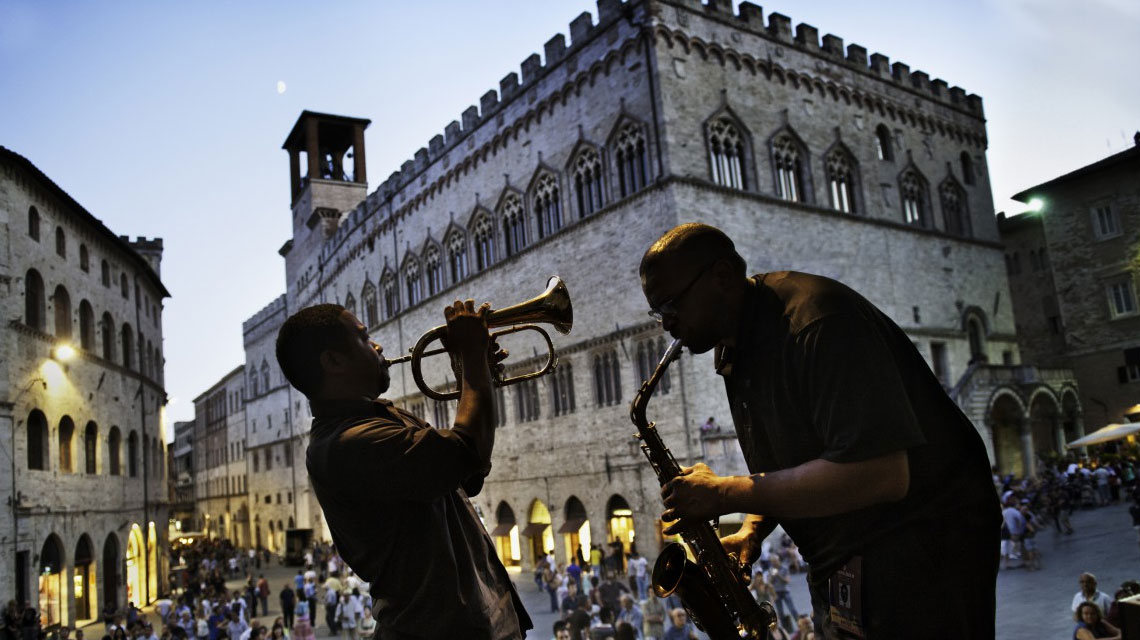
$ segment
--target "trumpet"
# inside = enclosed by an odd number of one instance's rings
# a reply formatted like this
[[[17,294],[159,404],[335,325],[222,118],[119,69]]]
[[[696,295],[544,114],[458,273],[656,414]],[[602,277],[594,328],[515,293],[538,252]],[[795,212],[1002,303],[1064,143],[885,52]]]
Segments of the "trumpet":
[[[539,333],[545,341],[548,351],[546,363],[539,370],[511,377],[503,378],[497,370],[492,370],[493,383],[499,386],[507,386],[542,376],[553,371],[557,363],[553,344],[549,334],[535,323],[549,324],[562,335],[569,334],[573,324],[573,314],[571,300],[565,283],[557,276],[551,276],[544,292],[531,299],[505,308],[488,311],[486,318],[488,327],[510,327],[504,330],[490,334],[493,341],[501,336],[523,331],[534,331]],[[449,392],[432,389],[423,378],[421,365],[424,358],[448,352],[443,348],[428,350],[429,345],[447,334],[447,325],[440,325],[426,332],[409,351],[408,355],[386,360],[388,366],[410,362],[413,379],[424,395],[439,401],[457,399],[460,394],[458,390]]]

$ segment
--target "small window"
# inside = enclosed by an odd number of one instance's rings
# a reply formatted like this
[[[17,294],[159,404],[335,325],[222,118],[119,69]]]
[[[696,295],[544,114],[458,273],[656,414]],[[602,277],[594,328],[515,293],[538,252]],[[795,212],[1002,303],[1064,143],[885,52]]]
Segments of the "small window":
[[[807,183],[805,161],[806,153],[794,137],[785,131],[774,138],[771,144],[771,150],[776,176],[777,195],[782,199],[794,202],[804,202],[808,201],[805,187]]]
[[[499,208],[499,215],[502,221],[506,258],[514,255],[521,251],[527,244],[526,224],[521,200],[516,193],[508,193]]]
[[[34,240],[38,242],[40,239],[40,216],[36,208],[34,206],[29,208],[28,215],[28,235]]]
[[[1121,374],[1121,382],[1140,382],[1140,364],[1127,364],[1120,368]]]
[[[1092,220],[1094,235],[1097,240],[1103,240],[1116,237],[1120,235],[1120,225],[1115,210],[1109,205],[1094,207],[1092,210]]]
[[[66,239],[65,234],[62,228],[57,226],[55,233],[55,248],[56,252],[59,257],[66,258]]]
[[[127,276],[125,272],[124,272],[120,274],[120,282],[121,294],[124,299],[129,299],[129,286]]]
[[[971,185],[975,184],[975,173],[973,161],[968,152],[963,151],[960,156],[960,163],[963,176],[963,182],[967,185]]]
[[[442,291],[444,285],[442,260],[440,251],[437,245],[431,243],[424,253],[424,261],[425,273],[429,297]]]
[[[719,185],[735,189],[747,189],[747,181],[745,169],[745,151],[744,138],[734,121],[726,116],[713,120],[708,126],[707,133],[713,182]]]
[[[574,178],[575,196],[580,218],[585,218],[604,206],[604,197],[603,182],[600,157],[597,151],[590,147],[585,147],[577,155],[572,163]]]
[[[514,390],[516,401],[517,418],[519,422],[526,422],[536,420],[541,417],[537,380],[531,379],[515,385]]]
[[[627,122],[621,127],[614,141],[614,156],[617,166],[618,184],[620,196],[625,197],[639,191],[646,185],[649,176],[646,145],[643,128],[639,125],[632,122]]]
[[[855,200],[855,187],[854,160],[848,152],[839,145],[825,158],[825,166],[828,180],[830,201],[832,209],[845,213],[856,213]]]
[[[404,269],[408,304],[410,308],[421,301],[423,297],[423,291],[420,264],[417,259],[412,258],[407,261]]]
[[[932,369],[939,381],[945,386],[949,386],[949,365],[947,348],[945,343],[941,342],[931,342],[931,359]]]
[[[1126,280],[1109,284],[1108,289],[1108,294],[1111,316],[1115,318],[1136,313],[1137,309],[1136,298],[1134,288],[1130,280]]]
[[[472,232],[474,244],[477,271],[482,271],[492,265],[495,261],[494,230],[490,217],[485,214],[480,214],[472,226]]]
[[[81,244],[79,251],[80,266],[81,270],[85,272],[89,272],[90,268],[89,259],[89,253],[87,248],[85,244]]]
[[[543,238],[556,232],[562,227],[562,219],[560,199],[560,190],[556,179],[551,173],[543,173],[536,183],[532,198],[534,215],[539,238]]]
[[[891,133],[886,125],[880,124],[876,129],[876,150],[878,159],[885,161],[894,161],[893,144],[893,139]]]
[[[109,263],[105,260],[101,260],[101,281],[103,286],[109,288],[111,285],[111,277]]]
[[[462,231],[454,230],[447,239],[448,262],[452,284],[457,283],[463,280],[467,277],[468,269],[467,265],[466,238]]]

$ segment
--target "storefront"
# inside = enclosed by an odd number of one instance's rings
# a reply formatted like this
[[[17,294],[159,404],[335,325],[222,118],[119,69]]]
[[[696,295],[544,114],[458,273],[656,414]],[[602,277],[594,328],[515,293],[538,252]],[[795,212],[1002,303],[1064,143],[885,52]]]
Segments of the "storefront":
[[[501,562],[506,566],[519,566],[521,562],[520,534],[515,515],[510,506],[505,502],[501,502],[496,512],[496,526],[489,532],[495,543],[497,552]]]
[[[127,603],[133,603],[137,606],[142,606],[142,599],[144,592],[145,560],[143,535],[139,525],[133,524],[127,541],[126,562],[126,573]]]
[[[589,523],[584,505],[576,497],[572,496],[566,502],[564,513],[564,521],[558,532],[563,534],[566,561],[568,565],[571,558],[576,558],[580,548],[583,560],[588,560],[591,542]]]
[[[40,559],[38,585],[38,598],[41,626],[45,631],[67,623],[66,616],[66,610],[63,606],[66,585],[63,574],[63,551],[61,542],[56,535],[52,533],[45,542],[40,552]]]
[[[617,494],[610,498],[607,508],[610,542],[620,542],[625,555],[629,553],[636,537],[632,511],[626,500]]]
[[[85,534],[80,537],[76,546],[72,574],[72,590],[75,602],[75,613],[77,625],[96,618],[96,600],[93,591],[95,580],[95,568],[93,546],[89,537]]]
[[[528,523],[521,534],[529,538],[532,560],[532,566],[536,565],[545,555],[547,551],[554,551],[554,540],[551,528],[551,517],[548,509],[542,501],[535,499],[529,512]]]

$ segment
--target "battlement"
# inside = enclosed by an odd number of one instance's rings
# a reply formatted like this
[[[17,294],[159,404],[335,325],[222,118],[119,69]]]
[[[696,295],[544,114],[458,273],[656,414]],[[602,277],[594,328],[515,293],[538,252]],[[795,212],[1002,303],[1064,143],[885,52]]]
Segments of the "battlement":
[[[243,335],[247,335],[252,331],[256,329],[264,322],[276,314],[283,314],[286,307],[286,295],[283,293],[242,323]]]
[[[826,34],[820,40],[819,29],[803,22],[792,28],[793,20],[784,14],[770,13],[765,24],[762,8],[750,2],[741,2],[734,13],[732,0],[657,0],[682,7],[726,21],[731,20],[735,26],[741,26],[777,43],[813,53],[912,90],[924,93],[934,100],[965,110],[979,118],[984,117],[982,98],[974,94],[969,94],[960,87],[951,87],[942,79],[931,80],[929,74],[920,70],[911,71],[908,64],[896,61],[892,64],[888,56],[878,53],[868,56],[868,49],[858,44],[850,44],[844,49],[844,39],[833,34]]]
[[[374,192],[382,200],[397,192],[433,162],[448,152],[515,98],[523,93],[567,57],[581,48],[600,29],[621,16],[626,8],[640,0],[597,0],[598,23],[594,23],[593,16],[588,12],[583,12],[569,23],[569,44],[565,34],[556,34],[544,44],[542,56],[534,52],[521,62],[519,70],[508,73],[499,82],[498,89],[492,88],[481,96],[478,105],[470,105],[454,120],[446,125],[442,134],[435,135],[425,148],[421,148],[414,154],[414,158],[403,163],[398,171],[393,172]],[[372,211],[378,202],[367,207]]]

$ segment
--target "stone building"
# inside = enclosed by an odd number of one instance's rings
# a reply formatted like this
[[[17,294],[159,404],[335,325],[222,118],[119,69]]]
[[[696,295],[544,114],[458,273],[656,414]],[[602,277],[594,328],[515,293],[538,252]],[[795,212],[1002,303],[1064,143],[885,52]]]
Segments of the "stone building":
[[[1018,193],[1013,199],[1040,205],[1039,211],[999,219],[1018,322],[1018,336],[1023,354],[1046,366],[1072,368],[1080,386],[1079,403],[1084,409],[1084,424],[1090,431],[1112,423],[1126,422],[1140,401],[1140,305],[1137,298],[1137,283],[1140,277],[1140,138],[1138,133],[1133,147]],[[1082,429],[1064,433],[1068,441],[1083,433]]]
[[[289,386],[276,363],[275,350],[276,333],[286,318],[286,297],[281,295],[243,324],[243,335],[246,357],[246,419],[248,424],[249,490],[254,544],[281,554],[284,548],[285,531],[296,527],[296,522],[311,523],[309,505],[312,498],[304,464],[306,441],[291,418]]]
[[[11,467],[0,474],[5,513],[0,519],[0,600],[29,600],[40,612],[43,626],[76,625],[95,620],[106,605],[149,604],[165,586],[167,501],[161,311],[168,293],[160,278],[162,240],[118,236],[23,156],[0,146],[0,292],[7,318],[0,342],[0,460]]]
[[[167,464],[168,472],[170,527],[169,535],[173,537],[181,533],[191,533],[194,527],[195,495],[193,456],[193,441],[195,420],[175,422],[173,431],[175,436],[168,450],[169,460]]]
[[[230,540],[238,547],[248,546],[250,539],[246,463],[246,436],[244,367],[238,365],[209,389],[194,399],[195,413],[193,443],[193,479],[195,490],[195,530],[203,532],[209,537],[222,537]]]
[[[290,157],[293,235],[280,249],[286,268],[285,314],[318,302],[338,302],[356,313],[390,357],[408,350],[426,330],[443,322],[443,305],[467,297],[505,307],[541,291],[549,274],[562,275],[572,294],[576,323],[570,336],[553,335],[559,361],[556,374],[497,393],[499,428],[492,474],[474,501],[507,563],[528,566],[546,548],[563,560],[579,546],[618,540],[654,556],[660,543],[658,483],[631,435],[627,404],[668,343],[659,326],[647,317],[636,268],[647,245],[677,223],[703,220],[731,234],[752,271],[795,269],[836,277],[867,296],[901,325],[981,433],[997,466],[1014,472],[1033,473],[1033,435],[996,410],[1005,397],[1071,393],[1071,375],[1022,365],[985,160],[987,139],[981,98],[865,48],[819,31],[748,3],[686,0],[600,0],[596,20],[586,12],[570,23],[570,38],[558,34],[514,71],[369,193],[363,146],[368,120],[304,111],[283,144]],[[704,460],[723,473],[744,472],[722,387],[708,353],[675,362],[648,411],[682,464]],[[426,399],[404,367],[394,370],[389,397],[437,425],[450,424],[455,405]],[[513,354],[508,373],[531,369],[546,357],[525,332],[501,341]],[[311,417],[303,397],[286,387],[294,434],[307,434]],[[446,358],[425,360],[424,374],[435,387],[454,385]],[[696,426],[715,415],[725,430],[702,438]],[[260,366],[261,357],[247,346],[247,367]],[[304,526],[321,527],[316,508]]]

